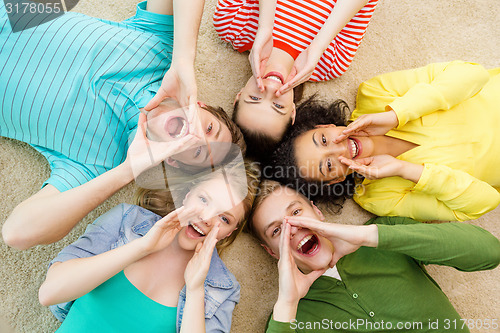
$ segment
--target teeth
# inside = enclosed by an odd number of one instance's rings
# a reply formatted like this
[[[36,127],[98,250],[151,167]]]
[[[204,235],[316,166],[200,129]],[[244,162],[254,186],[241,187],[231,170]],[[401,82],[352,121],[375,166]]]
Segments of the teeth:
[[[354,140],[350,139],[351,145],[351,154],[354,159],[357,156],[358,152],[358,148],[357,144]]]
[[[280,77],[273,75],[269,75],[271,76],[267,76],[266,79],[270,79],[280,83],[282,83],[281,78],[278,78]]]
[[[297,249],[298,250],[300,250],[303,245],[313,237],[313,235],[309,235],[307,236],[298,244]]]
[[[186,135],[188,131],[188,125],[187,121],[183,121],[183,126],[178,136],[178,137],[182,137]]]
[[[205,234],[201,229],[194,224],[191,224],[192,227],[198,232],[202,235],[204,236]]]

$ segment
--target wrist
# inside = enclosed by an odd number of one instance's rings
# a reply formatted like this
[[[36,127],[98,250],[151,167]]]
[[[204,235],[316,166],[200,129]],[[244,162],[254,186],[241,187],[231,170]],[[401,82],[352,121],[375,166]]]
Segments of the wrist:
[[[298,301],[288,301],[282,300],[278,299],[274,306],[273,311],[273,320],[280,322],[289,322],[295,319],[298,305]]]
[[[376,224],[370,224],[372,225],[363,226],[364,229],[362,246],[371,247],[377,247],[378,245],[378,228]]]
[[[124,186],[128,184],[135,179],[131,164],[128,158],[126,158],[126,160],[121,164],[114,168],[114,169],[117,174],[117,178],[119,182],[121,182],[123,186]]]
[[[189,286],[187,282],[186,284],[186,297],[195,298],[200,298],[204,299],[204,288],[203,284],[196,286]]]
[[[417,184],[419,180],[423,171],[424,167],[423,165],[416,164],[409,162],[405,161],[401,161],[401,165],[400,169],[399,176],[403,178],[411,181]]]

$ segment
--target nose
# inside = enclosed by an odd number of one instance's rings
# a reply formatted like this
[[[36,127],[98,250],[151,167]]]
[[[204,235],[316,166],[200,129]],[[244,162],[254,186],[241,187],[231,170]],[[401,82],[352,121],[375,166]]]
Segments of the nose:
[[[271,98],[275,97],[276,92],[278,91],[281,86],[282,85],[275,81],[274,80],[264,79],[263,82],[265,89],[266,94]]]
[[[345,153],[347,153],[347,148],[344,142],[338,143],[336,143],[330,142],[326,148],[329,154],[336,157],[343,156],[349,156]]]
[[[298,232],[299,228],[295,226],[291,226],[290,233],[291,231],[291,237],[293,238],[297,232]]]

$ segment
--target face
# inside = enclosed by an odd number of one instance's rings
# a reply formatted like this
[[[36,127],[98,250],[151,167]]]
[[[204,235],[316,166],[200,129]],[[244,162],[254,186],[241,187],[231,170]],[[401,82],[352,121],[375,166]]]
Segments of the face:
[[[184,207],[189,208],[199,208],[201,212],[199,216],[188,221],[189,225],[183,228],[179,233],[179,244],[184,248],[190,250],[194,250],[197,244],[203,241],[217,221],[221,221],[217,237],[218,241],[227,237],[237,228],[239,223],[244,217],[245,212],[242,203],[242,199],[236,195],[237,189],[232,185],[228,185],[222,176],[201,183],[189,192],[184,201]]]
[[[346,127],[337,127],[333,125],[326,126],[319,126],[314,129],[304,133],[296,138],[294,144],[296,161],[302,177],[308,180],[324,181],[331,183],[335,183],[343,181],[347,175],[352,172],[349,168],[338,160],[340,156],[352,159],[367,157],[373,149],[373,144],[370,137],[350,137],[339,143],[332,142]]]
[[[301,216],[308,217],[320,220],[324,220],[322,213],[304,197],[295,191],[286,187],[278,187],[271,195],[267,197],[257,209],[254,214],[253,221],[253,225],[264,242],[263,245],[272,256],[279,258],[279,246],[283,220],[285,216]],[[290,244],[292,256],[299,269],[305,273],[327,267],[332,259],[333,247],[330,241],[314,232],[308,229],[302,228],[292,227]]]
[[[197,129],[190,129],[186,119],[186,114],[177,102],[172,99],[167,99],[156,108],[150,111],[147,116],[148,126],[148,138],[154,141],[172,141],[185,135],[189,132],[203,136],[199,143],[192,148],[171,156],[173,160],[178,161],[191,166],[208,167],[212,164],[217,164],[223,161],[230,148],[232,140],[231,134],[227,126],[216,117],[208,111],[198,106],[197,109]],[[173,161],[172,166],[178,166]]]
[[[254,76],[250,77],[246,85],[240,92],[236,98],[239,103],[236,121],[240,127],[263,133],[277,140],[281,139],[289,123],[293,123],[295,119],[295,105],[293,102],[293,89],[277,98],[276,93],[283,84],[283,75],[278,72],[270,72],[263,76],[263,84],[265,88],[264,92],[260,91]]]

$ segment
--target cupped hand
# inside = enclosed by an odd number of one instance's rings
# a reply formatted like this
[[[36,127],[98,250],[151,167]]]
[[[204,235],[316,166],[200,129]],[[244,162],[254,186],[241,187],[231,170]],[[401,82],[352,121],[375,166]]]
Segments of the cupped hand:
[[[280,258],[278,263],[279,277],[279,294],[278,298],[279,302],[287,304],[295,304],[306,295],[312,283],[324,273],[327,269],[316,270],[306,274],[302,273],[298,268],[292,255],[290,246],[291,226],[287,223],[283,223],[283,230],[280,236],[280,243],[279,247],[280,253]]]
[[[254,40],[249,56],[249,60],[252,70],[253,75],[255,78],[259,89],[262,93],[264,91],[264,87],[262,79],[267,62],[272,52],[273,44],[272,31],[263,31],[259,29]]]
[[[144,245],[147,253],[153,253],[169,246],[177,234],[185,224],[180,221],[187,221],[192,217],[196,217],[199,213],[198,209],[181,207],[166,215],[166,216],[156,222],[150,230],[140,239]]]
[[[276,93],[278,97],[304,82],[306,82],[311,76],[317,64],[321,57],[322,53],[314,49],[308,48],[301,52],[299,56],[295,59],[292,70],[286,79],[283,85]]]
[[[398,126],[399,121],[395,112],[393,111],[362,115],[346,127],[341,134],[334,139],[334,143],[338,143],[350,136],[369,136],[384,135],[392,129]]]
[[[193,64],[189,63],[175,62],[171,66],[164,76],[161,86],[156,94],[148,103],[144,108],[146,111],[150,111],[159,105],[164,100],[169,97],[175,98],[181,106],[186,107],[194,108],[197,102],[197,86]]]
[[[355,252],[361,246],[366,245],[370,230],[366,229],[365,226],[344,225],[342,224],[323,222],[315,219],[299,216],[286,216],[285,221],[290,225],[299,228],[305,228],[315,232],[319,235],[329,240],[332,244],[334,248],[332,259],[329,265],[331,268],[337,263],[339,259],[348,254]]]
[[[174,141],[166,142],[159,142],[149,140],[146,135],[147,131],[146,114],[140,113],[135,137],[128,149],[125,163],[129,165],[133,173],[134,177],[136,177],[146,170],[159,164],[166,159],[171,156],[194,147],[200,143],[200,138],[192,134],[188,134],[185,136]]]
[[[379,179],[394,176],[401,176],[402,174],[404,162],[390,155],[376,155],[374,156],[353,160],[343,157],[339,157],[339,161],[347,166],[354,171],[369,179]]]
[[[217,222],[212,228],[202,243],[197,244],[194,255],[188,263],[184,275],[187,291],[197,290],[202,290],[210,265],[212,254],[217,242],[217,235],[219,230],[220,222]]]

